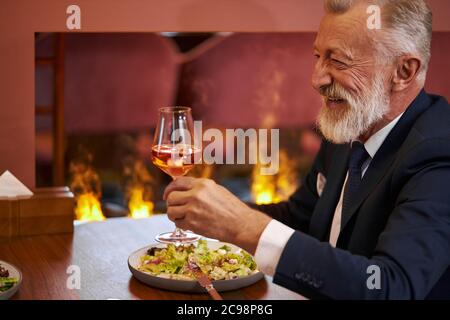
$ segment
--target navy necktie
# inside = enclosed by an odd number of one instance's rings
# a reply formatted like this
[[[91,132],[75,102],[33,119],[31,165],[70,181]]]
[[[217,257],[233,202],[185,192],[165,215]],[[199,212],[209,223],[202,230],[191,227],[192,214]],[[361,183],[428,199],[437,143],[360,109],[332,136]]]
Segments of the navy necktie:
[[[364,163],[370,156],[367,152],[364,146],[361,142],[356,141],[352,143],[350,157],[348,167],[348,178],[344,190],[342,210],[342,217],[341,221],[347,221],[351,214],[350,209],[354,202],[357,191],[362,180],[362,166]],[[345,224],[341,223],[341,230],[344,225]]]

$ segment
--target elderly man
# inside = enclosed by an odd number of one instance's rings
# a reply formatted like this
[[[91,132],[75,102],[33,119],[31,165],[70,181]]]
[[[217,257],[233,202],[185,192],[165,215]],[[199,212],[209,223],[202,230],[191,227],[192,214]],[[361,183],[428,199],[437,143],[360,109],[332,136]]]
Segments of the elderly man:
[[[450,182],[450,107],[444,98],[426,94],[423,89],[430,56],[432,14],[423,0],[392,0],[376,1],[326,0],[325,4],[326,14],[321,23],[314,46],[314,54],[317,60],[312,77],[312,85],[324,99],[317,123],[326,139],[302,187],[285,203],[250,208],[222,187],[209,180],[188,178],[176,179],[165,190],[169,217],[177,226],[239,245],[255,255],[255,259],[263,272],[274,277],[274,282],[311,298],[360,299],[414,299],[450,297],[450,196],[448,187]],[[381,10],[381,30],[369,28],[367,9],[370,4],[378,4]]]

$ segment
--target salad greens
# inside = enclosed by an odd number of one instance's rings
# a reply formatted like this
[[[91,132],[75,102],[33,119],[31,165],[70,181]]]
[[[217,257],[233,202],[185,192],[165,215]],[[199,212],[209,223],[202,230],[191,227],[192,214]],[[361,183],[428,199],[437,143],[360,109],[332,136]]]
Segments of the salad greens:
[[[9,277],[9,271],[0,265],[0,292],[4,292],[11,288],[13,286],[18,282],[18,279],[16,278]]]
[[[230,247],[225,245],[215,250],[208,249],[206,240],[199,240],[197,245],[177,246],[170,244],[163,248],[152,248],[147,251],[147,254],[141,257],[141,263],[138,269],[145,272],[164,277],[179,279],[191,280],[195,279],[190,267],[192,263],[196,265],[212,280],[225,280],[248,276],[258,271],[256,264],[252,256],[248,253],[241,249],[236,252],[232,252]]]
[[[1,277],[0,280],[0,292],[3,292],[9,289],[15,285],[18,281],[18,279],[16,278],[9,278]]]

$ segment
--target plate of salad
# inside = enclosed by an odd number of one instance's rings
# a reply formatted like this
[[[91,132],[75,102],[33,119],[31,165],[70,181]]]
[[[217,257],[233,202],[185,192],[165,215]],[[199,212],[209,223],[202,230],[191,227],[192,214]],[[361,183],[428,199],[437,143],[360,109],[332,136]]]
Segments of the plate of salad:
[[[16,293],[20,286],[22,281],[22,276],[20,271],[13,265],[6,262],[0,260],[0,300],[6,300],[13,296]]]
[[[242,249],[232,244],[202,239],[194,244],[176,246],[172,244],[154,244],[140,249],[131,254],[128,260],[129,269],[135,278],[148,285],[167,290],[185,292],[206,292],[196,280],[188,264],[194,262],[211,281],[218,292],[234,290],[251,285],[265,277],[258,269],[253,257]]]

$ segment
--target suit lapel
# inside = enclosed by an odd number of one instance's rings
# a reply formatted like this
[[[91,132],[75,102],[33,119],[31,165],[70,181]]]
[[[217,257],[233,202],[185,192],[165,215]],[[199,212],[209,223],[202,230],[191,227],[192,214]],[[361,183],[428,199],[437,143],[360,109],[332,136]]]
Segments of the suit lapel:
[[[326,176],[327,181],[321,197],[317,203],[310,223],[309,234],[325,242],[328,234],[330,224],[332,220],[340,196],[347,170],[347,165],[350,149],[349,145],[335,145],[336,151],[330,156],[331,162],[327,166],[328,175]]]
[[[348,223],[361,205],[380,181],[387,173],[390,166],[396,158],[398,151],[406,138],[418,116],[431,104],[431,98],[422,90],[418,96],[408,108],[397,124],[389,134],[372,160],[368,169],[362,180],[354,201],[350,209],[350,215],[342,216],[341,231],[346,227]]]

